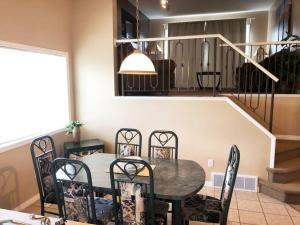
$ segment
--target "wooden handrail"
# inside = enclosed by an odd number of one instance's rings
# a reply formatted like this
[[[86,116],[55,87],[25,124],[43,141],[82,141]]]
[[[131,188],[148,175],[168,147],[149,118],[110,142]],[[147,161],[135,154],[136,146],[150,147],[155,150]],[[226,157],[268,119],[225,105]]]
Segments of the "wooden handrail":
[[[293,44],[300,45],[300,41],[271,41],[269,42],[254,42],[250,43],[252,42],[246,43],[232,43],[236,46],[257,46],[274,45],[287,45],[291,44],[291,45]],[[220,46],[228,46],[227,44],[223,44]]]

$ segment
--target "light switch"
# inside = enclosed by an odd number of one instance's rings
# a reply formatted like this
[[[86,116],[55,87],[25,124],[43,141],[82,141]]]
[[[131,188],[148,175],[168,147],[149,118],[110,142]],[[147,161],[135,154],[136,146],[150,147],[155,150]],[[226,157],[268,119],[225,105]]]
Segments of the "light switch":
[[[208,159],[208,167],[212,167],[210,168],[214,167],[214,160],[212,159]]]

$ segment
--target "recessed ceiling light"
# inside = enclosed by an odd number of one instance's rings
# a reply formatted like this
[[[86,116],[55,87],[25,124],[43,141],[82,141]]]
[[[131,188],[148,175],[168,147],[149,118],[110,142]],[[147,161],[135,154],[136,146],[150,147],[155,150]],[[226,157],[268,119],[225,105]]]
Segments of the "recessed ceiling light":
[[[161,6],[163,9],[167,9],[168,7],[168,0],[160,0],[161,4]]]

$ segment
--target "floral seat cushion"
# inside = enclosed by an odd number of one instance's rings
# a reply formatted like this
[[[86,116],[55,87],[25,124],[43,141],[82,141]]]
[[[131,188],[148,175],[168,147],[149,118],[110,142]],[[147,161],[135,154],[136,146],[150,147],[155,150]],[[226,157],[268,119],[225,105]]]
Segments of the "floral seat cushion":
[[[126,144],[121,144],[120,147],[120,155],[123,156],[134,156],[136,155],[135,146],[136,145]]]
[[[133,183],[129,183],[123,182],[121,185],[121,205],[123,221],[123,225],[144,225],[145,223],[146,212],[144,207],[148,200],[142,197],[141,193],[142,189],[141,185]],[[155,219],[155,224],[160,225],[164,224],[165,218],[167,215],[169,206],[168,203],[157,200],[154,201]]]
[[[54,189],[54,185],[53,178],[51,175],[47,175],[42,178],[42,182],[44,191],[45,201],[46,203],[57,204],[56,194]]]
[[[185,216],[187,220],[214,223],[219,223],[221,218],[222,212],[221,200],[208,196],[202,195],[194,195],[194,196],[187,198],[184,203],[184,207],[183,209]]]
[[[153,151],[154,155],[154,158],[161,159],[170,159],[171,157],[172,148],[168,147],[154,147]]]
[[[51,174],[52,162],[50,158],[49,160],[49,157],[45,156],[47,157],[41,158],[39,160],[39,168],[41,176],[42,185],[44,194],[45,200],[46,203],[57,204],[56,195],[54,187],[54,183],[53,178]]]
[[[91,202],[87,196],[87,192],[84,188],[84,186],[79,184],[72,183],[64,186],[64,200],[66,212],[66,219],[75,221],[84,222],[90,222],[91,220],[89,213],[91,210],[91,205],[90,207]],[[110,200],[96,197],[94,200],[95,204],[96,216],[97,220],[103,222],[109,222],[113,215],[113,202]],[[89,211],[87,206],[89,202]]]

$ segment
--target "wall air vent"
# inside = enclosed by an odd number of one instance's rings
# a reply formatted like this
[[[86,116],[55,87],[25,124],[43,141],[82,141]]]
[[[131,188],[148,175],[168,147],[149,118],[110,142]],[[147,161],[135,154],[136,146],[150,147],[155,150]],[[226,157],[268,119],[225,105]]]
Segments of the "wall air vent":
[[[236,179],[235,188],[233,189],[237,190],[246,191],[257,192],[258,190],[258,177],[256,176],[240,175],[238,174]],[[212,185],[213,187],[222,188],[222,186],[224,178],[224,173],[219,173],[213,172],[212,175]]]

